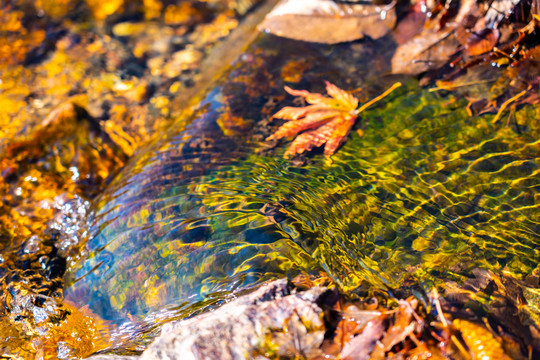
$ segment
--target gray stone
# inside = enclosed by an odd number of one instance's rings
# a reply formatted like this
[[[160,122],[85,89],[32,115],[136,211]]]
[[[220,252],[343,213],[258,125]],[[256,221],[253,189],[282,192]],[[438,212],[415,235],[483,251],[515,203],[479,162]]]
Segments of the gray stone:
[[[252,293],[240,297],[216,310],[189,319],[173,322],[163,326],[161,334],[141,355],[141,360],[160,359],[168,359],[197,360],[210,359],[231,360],[251,358],[264,359],[267,351],[286,356],[302,355],[309,356],[318,354],[324,335],[323,310],[315,303],[327,289],[316,287],[303,292],[297,292],[291,288],[286,280],[277,280],[267,284]],[[110,360],[135,359],[135,357],[124,357],[99,355],[89,358],[93,360]]]
[[[109,355],[95,355],[86,359],[97,360],[137,360],[140,358],[137,356],[129,356]]]

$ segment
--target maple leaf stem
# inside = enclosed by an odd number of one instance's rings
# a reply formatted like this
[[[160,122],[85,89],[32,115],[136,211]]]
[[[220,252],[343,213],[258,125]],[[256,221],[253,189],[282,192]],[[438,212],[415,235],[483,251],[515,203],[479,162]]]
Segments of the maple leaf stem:
[[[377,102],[385,97],[395,90],[397,88],[403,85],[399,82],[398,82],[396,83],[395,83],[388,89],[383,93],[375,98],[367,102],[354,111],[354,115],[357,115],[373,104]]]

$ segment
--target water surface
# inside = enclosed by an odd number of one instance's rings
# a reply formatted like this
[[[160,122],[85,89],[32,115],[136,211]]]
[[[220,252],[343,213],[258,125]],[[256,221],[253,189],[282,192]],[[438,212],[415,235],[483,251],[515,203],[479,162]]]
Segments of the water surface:
[[[96,204],[91,237],[87,245],[87,259],[69,275],[72,280],[79,279],[67,291],[67,298],[89,304],[93,311],[103,318],[122,323],[128,316],[151,319],[190,316],[200,309],[226,299],[231,292],[272,278],[325,271],[346,291],[371,288],[387,291],[400,287],[404,279],[412,279],[427,288],[446,279],[463,280],[476,266],[525,277],[540,261],[539,174],[540,141],[537,108],[529,106],[516,110],[513,125],[492,124],[493,115],[468,116],[464,96],[419,87],[416,80],[388,76],[390,54],[394,46],[390,38],[335,46],[312,45],[263,35],[239,57],[229,74],[210,91],[192,117],[179,119],[158,141],[140,152],[109,187]],[[403,87],[361,115],[348,141],[329,161],[318,151],[308,154],[301,162],[281,159],[286,143],[271,150],[263,140],[278,127],[268,118],[280,108],[295,101],[282,90],[283,85],[323,92],[324,80],[328,80],[347,90],[359,89],[362,101],[375,96],[398,80],[405,81]],[[482,83],[469,90],[484,92],[490,84]]]

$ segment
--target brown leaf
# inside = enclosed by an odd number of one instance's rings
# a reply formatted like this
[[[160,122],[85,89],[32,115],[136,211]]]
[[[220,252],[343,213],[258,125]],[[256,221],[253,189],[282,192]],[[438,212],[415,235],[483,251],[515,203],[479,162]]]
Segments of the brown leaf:
[[[387,330],[377,347],[374,350],[371,356],[374,360],[386,358],[385,353],[391,350],[396,345],[403,342],[407,337],[411,336],[420,325],[414,320],[414,309],[417,304],[416,300],[409,301],[399,300],[400,305],[396,310],[392,325]]]
[[[282,0],[266,17],[264,21],[259,26],[259,30],[279,36],[305,41],[331,44],[356,40],[367,36],[376,39],[385,35],[395,26],[396,18],[394,4],[382,6],[367,4],[340,4],[332,0]]]
[[[418,1],[415,5],[411,6],[411,7],[403,18],[399,22],[393,32],[391,33],[395,40],[397,44],[401,45],[420,33],[426,21],[427,17],[427,6],[425,1]]]
[[[293,142],[284,155],[285,157],[311,150],[325,144],[324,155],[328,157],[332,155],[346,139],[347,135],[354,124],[359,113],[388,94],[402,84],[396,83],[384,93],[357,109],[358,99],[333,84],[326,82],[326,89],[330,97],[304,90],[295,90],[285,86],[285,90],[292,95],[303,97],[309,106],[297,108],[291,107],[284,107],[272,117],[290,120],[283,125],[273,134],[267,140],[279,139],[296,135],[303,131]]]
[[[419,74],[427,70],[438,67],[445,63],[449,58],[457,49],[459,44],[455,37],[451,35],[451,29],[439,32],[424,31],[407,42],[399,46],[396,50],[392,58],[392,73],[397,74],[409,74],[414,75]]]
[[[399,343],[403,341],[415,330],[417,323],[413,319],[413,314],[414,310],[411,304],[405,301],[401,300],[400,305],[397,312],[395,316],[394,324],[388,329],[382,341],[383,346],[385,351],[389,351],[392,347]]]
[[[467,55],[473,56],[480,55],[485,53],[491,51],[496,44],[499,38],[500,32],[496,29],[485,28],[478,32],[473,32],[467,40],[465,47]]]
[[[385,317],[381,316],[368,322],[361,334],[355,337],[345,345],[339,357],[344,360],[368,360],[379,339],[381,338],[384,332],[383,321]]]
[[[459,9],[456,14],[446,11],[441,12],[439,16],[427,22],[421,32],[397,48],[392,59],[392,72],[395,73],[416,75],[430,69],[436,68],[441,66],[448,61],[451,56],[459,49],[460,44],[454,30],[475,8],[475,0],[464,0],[460,2],[453,1],[452,4],[459,4]],[[453,21],[447,23],[448,18],[451,14]]]
[[[364,331],[369,322],[378,318],[382,318],[384,317],[382,313],[378,311],[366,310],[359,309],[357,306],[349,304],[342,310],[338,310],[341,316],[341,319],[336,327],[336,332],[333,341],[341,349],[356,336]]]

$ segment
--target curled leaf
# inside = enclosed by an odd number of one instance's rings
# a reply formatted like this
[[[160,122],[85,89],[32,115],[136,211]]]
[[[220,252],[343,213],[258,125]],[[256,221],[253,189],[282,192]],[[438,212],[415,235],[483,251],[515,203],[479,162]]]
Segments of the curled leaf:
[[[331,0],[282,0],[266,17],[259,27],[261,31],[284,37],[304,41],[331,44],[356,40],[368,36],[374,39],[378,39],[390,32],[396,23],[395,3],[384,5],[348,2],[338,2]]]
[[[475,56],[483,54],[488,52],[492,50],[497,43],[500,35],[499,31],[496,29],[485,28],[481,30],[473,33],[469,36],[465,45],[465,50],[467,54],[471,56]]]

